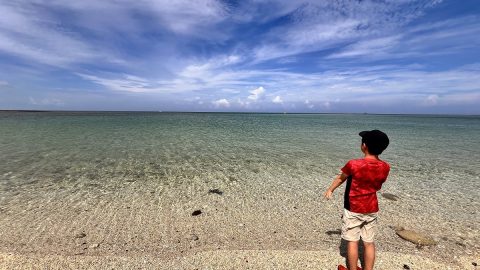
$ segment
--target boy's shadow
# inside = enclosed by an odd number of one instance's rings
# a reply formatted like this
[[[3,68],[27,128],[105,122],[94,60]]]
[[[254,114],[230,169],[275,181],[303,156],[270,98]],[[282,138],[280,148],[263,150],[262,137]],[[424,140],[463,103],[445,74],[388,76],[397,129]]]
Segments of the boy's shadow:
[[[348,241],[341,239],[339,247],[339,251],[341,256],[345,258],[345,265],[347,265],[347,245]],[[358,250],[359,248],[358,254],[360,262],[363,267],[364,263],[364,248],[362,240],[359,240],[358,245]]]

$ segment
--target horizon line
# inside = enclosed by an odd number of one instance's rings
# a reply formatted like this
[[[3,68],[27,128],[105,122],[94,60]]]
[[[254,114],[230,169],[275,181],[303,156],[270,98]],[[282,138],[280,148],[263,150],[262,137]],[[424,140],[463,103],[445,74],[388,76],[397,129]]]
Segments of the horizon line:
[[[59,112],[82,113],[93,113],[97,112],[112,113],[210,113],[249,114],[327,114],[331,115],[340,114],[365,115],[415,115],[448,116],[480,116],[480,114],[472,114],[450,113],[451,114],[443,113],[388,113],[348,112],[259,112],[251,111],[253,112],[237,111],[172,111],[150,110],[45,110],[23,109],[0,109],[0,112],[46,112],[44,113],[53,112]]]

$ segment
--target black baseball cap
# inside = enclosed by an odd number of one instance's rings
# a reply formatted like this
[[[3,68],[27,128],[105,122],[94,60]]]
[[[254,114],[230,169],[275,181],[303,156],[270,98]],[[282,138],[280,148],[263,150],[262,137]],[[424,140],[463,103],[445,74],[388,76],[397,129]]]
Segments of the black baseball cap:
[[[379,155],[380,154],[388,147],[389,143],[389,139],[387,135],[383,132],[379,130],[373,130],[369,131],[363,131],[358,134],[362,137],[362,143],[365,143],[368,148],[368,150],[371,154],[375,155]]]

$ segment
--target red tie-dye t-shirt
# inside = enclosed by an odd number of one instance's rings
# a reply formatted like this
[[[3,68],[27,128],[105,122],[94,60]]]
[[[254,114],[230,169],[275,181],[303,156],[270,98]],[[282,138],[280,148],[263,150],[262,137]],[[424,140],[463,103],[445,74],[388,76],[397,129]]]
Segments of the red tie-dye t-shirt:
[[[347,175],[348,175],[344,199],[344,208],[352,212],[359,213],[371,213],[378,212],[378,202],[376,192],[381,189],[382,185],[386,180],[390,170],[389,164],[381,160],[369,159],[359,159],[351,160],[340,170]]]

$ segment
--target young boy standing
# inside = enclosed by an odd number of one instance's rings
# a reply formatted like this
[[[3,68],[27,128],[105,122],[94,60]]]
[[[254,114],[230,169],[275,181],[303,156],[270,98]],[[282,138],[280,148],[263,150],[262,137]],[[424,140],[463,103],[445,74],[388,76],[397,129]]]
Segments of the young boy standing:
[[[347,241],[347,266],[349,270],[357,270],[358,254],[358,242],[361,237],[364,245],[364,270],[372,270],[375,259],[375,252],[374,237],[377,220],[377,214],[379,210],[376,192],[380,190],[383,184],[386,180],[390,170],[389,164],[379,159],[379,155],[386,149],[389,143],[389,139],[387,135],[381,131],[377,130],[363,131],[358,134],[362,137],[361,149],[364,154],[364,158],[351,160],[341,169],[341,173],[334,179],[331,185],[324,194],[325,199],[330,199],[335,189],[340,186],[343,182],[347,181],[344,198],[344,211],[342,219],[342,224],[341,237]],[[338,266],[339,270],[344,269],[348,269],[343,266]]]

